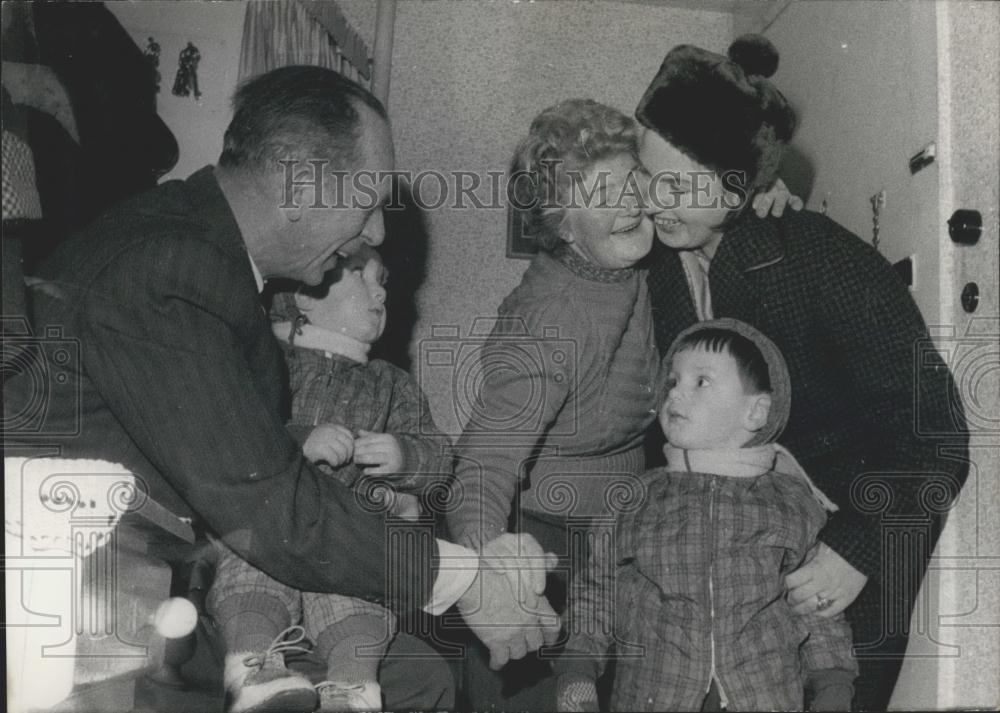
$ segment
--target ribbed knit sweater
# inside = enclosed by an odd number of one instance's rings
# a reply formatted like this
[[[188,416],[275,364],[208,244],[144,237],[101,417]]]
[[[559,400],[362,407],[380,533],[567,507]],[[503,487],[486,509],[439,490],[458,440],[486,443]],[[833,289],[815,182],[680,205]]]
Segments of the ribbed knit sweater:
[[[567,247],[552,254],[540,253],[526,271],[519,286],[500,304],[497,323],[481,352],[481,383],[471,417],[456,447],[456,475],[461,501],[447,516],[452,536],[457,542],[477,548],[507,530],[510,513],[519,508],[556,516],[616,514],[615,504],[627,500],[644,465],[642,436],[655,417],[659,387],[659,358],[656,352],[645,273],[636,269],[606,270],[592,266]]]

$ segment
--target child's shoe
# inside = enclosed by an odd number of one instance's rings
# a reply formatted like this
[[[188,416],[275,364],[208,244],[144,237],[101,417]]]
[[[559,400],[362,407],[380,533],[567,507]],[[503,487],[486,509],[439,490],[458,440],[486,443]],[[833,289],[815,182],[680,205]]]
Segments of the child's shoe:
[[[354,684],[337,683],[329,681],[324,681],[316,685],[320,701],[318,713],[333,713],[343,711],[362,711],[369,712],[382,710],[381,690],[379,685],[376,681],[370,680]]]
[[[286,668],[283,655],[290,651],[308,652],[307,648],[295,645],[304,640],[304,631],[301,626],[293,626],[280,633],[266,651],[259,653],[235,653],[226,655],[224,679],[228,702],[227,713],[311,713],[317,708],[317,692],[307,678]],[[285,642],[284,637],[297,630],[297,638]]]

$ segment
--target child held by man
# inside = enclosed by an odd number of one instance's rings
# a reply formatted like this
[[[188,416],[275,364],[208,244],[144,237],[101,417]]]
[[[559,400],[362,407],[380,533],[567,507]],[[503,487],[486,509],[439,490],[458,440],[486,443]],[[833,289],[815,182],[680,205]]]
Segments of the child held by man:
[[[450,440],[434,425],[425,396],[409,374],[383,360],[368,360],[369,349],[385,330],[385,268],[374,249],[341,260],[320,287],[276,294],[271,312],[273,330],[285,354],[292,398],[290,430],[302,443],[305,456],[368,500],[373,510],[384,509],[392,516],[414,520],[420,513],[420,495],[442,486],[452,474]],[[383,710],[383,703],[377,677],[379,664],[396,632],[396,616],[378,604],[341,595],[297,591],[271,578],[220,545],[220,561],[208,604],[223,632],[226,647],[225,678],[229,713],[281,710],[287,712]],[[307,642],[326,664],[326,680],[314,686],[304,675],[285,666],[284,653],[308,651]]]
[[[615,674],[609,703],[614,710],[850,710],[857,665],[853,657],[850,627],[842,616],[795,615],[785,598],[785,576],[807,560],[830,510],[837,508],[817,489],[790,453],[775,442],[788,419],[792,391],[785,361],[773,342],[751,326],[737,320],[722,319],[699,323],[681,333],[667,353],[669,392],[658,418],[666,437],[666,466],[643,473],[634,503],[623,508],[610,539],[598,537],[586,569],[575,582],[568,643],[558,663],[558,706],[561,711],[598,710],[596,682],[614,652]]]

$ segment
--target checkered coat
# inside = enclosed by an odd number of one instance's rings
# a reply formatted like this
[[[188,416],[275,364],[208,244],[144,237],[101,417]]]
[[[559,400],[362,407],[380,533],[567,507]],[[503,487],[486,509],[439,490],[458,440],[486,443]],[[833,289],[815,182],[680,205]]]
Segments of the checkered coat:
[[[734,317],[752,325],[774,340],[786,360],[792,382],[793,402],[781,443],[792,451],[818,487],[840,506],[818,537],[870,580],[859,597],[845,612],[854,632],[861,667],[855,704],[869,710],[885,710],[906,647],[910,616],[919,583],[946,514],[968,474],[968,440],[965,417],[950,370],[936,349],[914,300],[883,257],[869,245],[824,216],[806,211],[788,211],[779,219],[745,215],[725,235],[712,260],[709,277],[714,317]],[[649,258],[649,284],[657,346],[663,354],[682,330],[698,321],[678,254],[658,244]],[[963,334],[941,341],[955,361],[963,354]]]
[[[303,442],[315,425],[326,423],[340,423],[355,432],[360,429],[395,435],[403,453],[403,468],[389,479],[397,491],[418,494],[450,480],[452,473],[452,457],[451,442],[434,423],[426,397],[410,374],[382,359],[361,363],[336,354],[328,356],[322,351],[281,343],[287,366],[291,398],[291,433]],[[346,485],[355,485],[361,476],[361,471],[351,464],[336,470],[336,474]]]
[[[745,216],[725,235],[711,263],[709,277],[714,317],[736,318],[754,326],[774,341],[785,357],[794,391],[788,424],[780,439],[822,490],[840,507],[819,537],[858,570],[873,579],[883,575],[881,525],[883,519],[903,515],[933,520],[957,493],[964,478],[965,421],[949,370],[934,347],[923,319],[910,294],[883,257],[857,237],[824,216],[806,211],[787,211],[781,219]],[[698,321],[678,254],[658,244],[650,259],[649,282],[656,342],[663,355],[681,331]],[[942,499],[931,507],[919,493],[928,487],[941,492]],[[938,449],[942,444],[954,445],[949,454]]]
[[[730,710],[802,710],[805,674],[830,669],[857,671],[851,652],[851,631],[842,616],[831,619],[794,615],[785,599],[784,577],[800,565],[827,518],[803,478],[771,472],[749,478],[653,469],[640,477],[637,499],[616,524],[598,535],[585,574],[574,582],[569,639],[558,669],[594,677],[612,654],[617,658],[611,710],[699,710],[713,676]]]
[[[299,347],[282,342],[291,396],[291,434],[302,443],[317,424],[338,423],[355,432],[360,429],[395,435],[403,452],[403,468],[390,479],[394,489],[415,494],[426,494],[435,487],[442,487],[452,474],[450,441],[434,424],[426,398],[414,379],[405,371],[383,360],[361,363],[336,354],[328,355],[321,350]],[[231,596],[262,594],[282,603],[294,623],[302,621],[312,639],[331,625],[338,624],[343,632],[359,630],[374,637],[393,635],[397,627],[395,615],[378,604],[355,597],[299,590],[274,579],[217,542],[220,558],[211,596],[215,607]],[[363,480],[361,470],[351,463],[329,471],[344,484],[358,488],[359,496],[370,496],[367,509],[378,512],[387,504],[372,482]]]

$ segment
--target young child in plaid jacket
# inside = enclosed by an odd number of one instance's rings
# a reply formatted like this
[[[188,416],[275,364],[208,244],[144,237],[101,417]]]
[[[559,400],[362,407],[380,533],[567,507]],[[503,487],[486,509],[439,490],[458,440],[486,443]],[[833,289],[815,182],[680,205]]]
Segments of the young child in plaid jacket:
[[[611,698],[612,710],[804,710],[849,710],[857,668],[852,652],[851,630],[844,617],[796,616],[785,598],[785,575],[805,562],[833,504],[817,489],[788,451],[775,443],[788,418],[791,392],[787,368],[777,347],[756,329],[734,319],[701,322],[681,333],[668,353],[670,391],[658,417],[667,439],[667,466],[645,472],[637,498],[595,540],[586,571],[574,581],[569,640],[557,664],[560,711],[597,710],[596,682],[613,652],[616,667]]]
[[[332,476],[357,489],[359,497],[367,497],[373,510],[386,509],[391,515],[415,520],[420,510],[418,496],[442,485],[452,474],[450,440],[434,425],[425,396],[410,374],[382,360],[368,360],[369,347],[382,335],[385,323],[385,270],[375,250],[366,250],[340,261],[319,288],[302,288],[298,293],[276,293],[272,309],[273,331],[283,346],[292,394],[290,432],[303,443],[304,454]],[[396,616],[378,604],[341,595],[299,592],[269,577],[219,543],[220,559],[208,606],[222,629],[227,649],[225,677],[230,713],[279,709],[287,713],[344,710],[382,710],[381,692],[376,678],[380,662],[396,631]],[[302,645],[307,637],[327,666],[327,680],[314,687],[304,676],[285,667],[284,652],[308,650]]]

